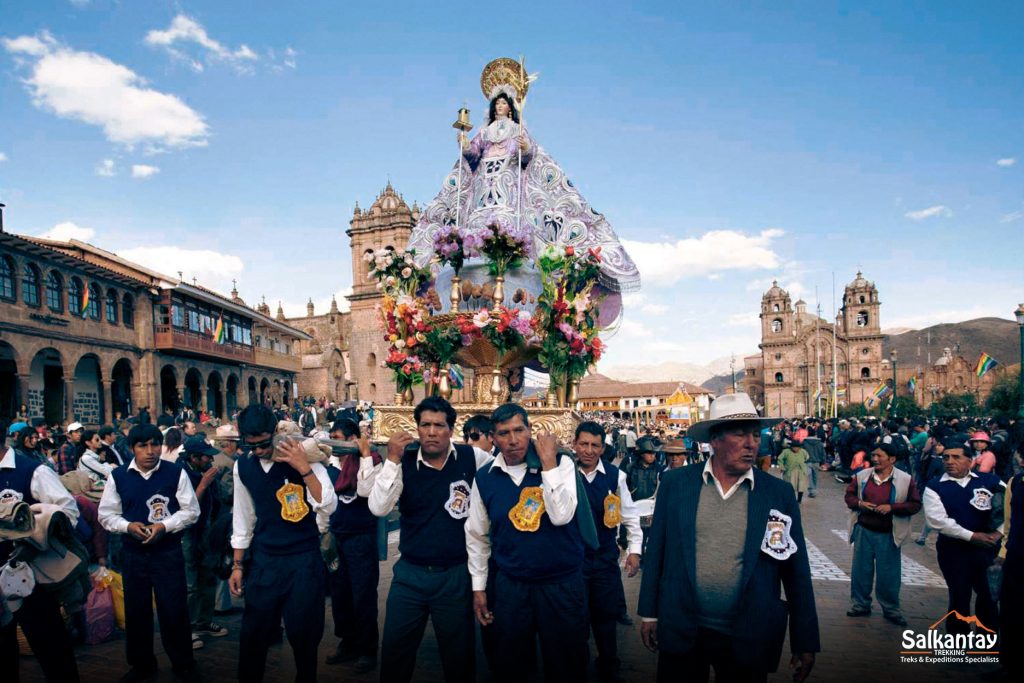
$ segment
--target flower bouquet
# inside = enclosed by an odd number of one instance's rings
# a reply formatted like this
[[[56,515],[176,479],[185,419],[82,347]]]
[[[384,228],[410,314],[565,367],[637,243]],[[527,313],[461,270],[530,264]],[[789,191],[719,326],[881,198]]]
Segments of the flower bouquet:
[[[475,314],[461,314],[456,320],[456,324],[462,336],[462,345],[467,346],[479,338],[486,339],[498,352],[500,356],[511,350],[536,341],[530,314],[524,310],[500,306],[493,310],[483,309]]]
[[[561,252],[553,248],[547,249],[536,261],[542,276],[543,288],[537,299],[534,324],[542,340],[539,358],[548,369],[553,387],[570,384],[582,378],[589,367],[600,360],[604,347],[599,335],[600,329],[598,322],[600,297],[595,294],[594,288],[598,281],[601,258],[599,248],[590,250],[583,256],[577,255],[574,247],[568,246]]]
[[[430,326],[426,319],[425,307],[421,299],[417,299],[408,294],[400,294],[396,297],[385,295],[379,307],[379,314],[384,332],[385,339],[389,344],[389,353],[383,365],[393,371],[398,394],[402,394],[416,385],[423,383],[423,360],[420,356],[420,349],[426,341]]]
[[[479,254],[479,249],[482,245],[482,240],[477,234],[462,228],[457,228],[453,225],[449,225],[438,230],[433,239],[433,248],[438,260],[441,265],[449,265],[454,271],[455,277],[458,277],[464,264],[466,258],[475,256]]]
[[[377,288],[386,297],[396,298],[400,295],[418,296],[423,294],[433,275],[429,268],[416,266],[414,249],[398,253],[391,249],[384,249],[379,251],[368,251],[363,258],[370,266],[368,278],[378,280]]]
[[[473,236],[474,252],[477,250],[487,258],[491,275],[503,278],[508,270],[520,267],[524,259],[532,255],[532,237],[529,230],[523,226],[516,226],[506,219],[495,218]]]

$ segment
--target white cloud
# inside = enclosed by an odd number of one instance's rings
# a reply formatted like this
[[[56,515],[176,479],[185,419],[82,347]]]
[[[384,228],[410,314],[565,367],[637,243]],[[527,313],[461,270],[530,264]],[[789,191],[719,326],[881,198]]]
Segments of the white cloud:
[[[5,162],[8,160],[8,155],[7,157],[6,153],[0,152],[0,163]]]
[[[645,293],[641,292],[633,292],[622,295],[623,307],[627,310],[638,310],[648,314],[660,315],[666,313],[669,309],[668,305],[650,301]]]
[[[131,169],[132,177],[136,179],[147,179],[161,172],[159,168],[151,165],[135,164],[137,165],[132,165]]]
[[[1003,224],[1015,222],[1023,218],[1024,218],[1024,212],[1020,211],[1016,211],[1009,213],[1005,214],[1000,217],[999,222]]]
[[[36,58],[29,77],[24,80],[37,108],[49,110],[62,118],[82,121],[102,128],[107,139],[115,143],[131,146],[142,143],[157,148],[177,148],[206,145],[209,131],[203,117],[177,97],[148,87],[144,79],[131,70],[98,54],[73,50],[56,42],[48,33],[2,40],[4,47],[11,53]]]
[[[1006,158],[1001,158],[996,161],[996,165],[1000,167],[1010,167],[1016,164],[1016,158],[1008,157]]]
[[[95,171],[97,175],[104,177],[112,177],[116,175],[115,163],[113,159],[103,159],[96,167]]]
[[[49,230],[39,235],[41,238],[59,241],[68,241],[73,239],[81,241],[89,241],[95,234],[95,229],[79,226],[72,222],[67,221],[58,224]]]
[[[935,217],[950,218],[954,213],[947,207],[943,205],[938,205],[915,211],[906,212],[905,217],[917,221],[919,221]]]
[[[198,21],[184,14],[176,15],[167,30],[151,30],[144,39],[146,44],[165,49],[172,57],[185,61],[194,71],[204,71],[203,58],[207,63],[215,61],[227,63],[239,73],[252,73],[252,64],[260,59],[251,48],[244,44],[235,49],[230,48],[210,37],[206,30]],[[198,56],[192,55],[185,51],[189,48],[198,49]]]
[[[182,271],[185,282],[191,282],[194,276],[199,284],[218,291],[227,292],[231,289],[231,280],[238,278],[244,268],[243,260],[237,256],[221,253],[211,250],[196,250],[170,246],[145,246],[119,250],[115,252],[121,257],[173,277],[178,271]]]
[[[623,240],[623,244],[637,265],[645,284],[671,285],[687,277],[709,276],[719,271],[732,270],[756,270],[776,267],[779,263],[779,257],[771,248],[772,241],[785,233],[779,229],[767,229],[756,235],[749,235],[733,230],[710,231],[697,238],[680,239],[675,242],[647,242]]]

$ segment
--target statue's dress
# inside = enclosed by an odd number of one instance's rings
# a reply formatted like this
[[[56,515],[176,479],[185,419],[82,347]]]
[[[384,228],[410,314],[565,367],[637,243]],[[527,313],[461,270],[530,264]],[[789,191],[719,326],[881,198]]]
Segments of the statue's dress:
[[[441,227],[456,224],[456,204],[461,201],[458,219],[459,226],[474,232],[494,223],[527,226],[533,234],[535,255],[552,245],[561,249],[571,245],[579,252],[600,247],[601,286],[607,296],[601,306],[601,323],[608,326],[617,318],[621,308],[621,292],[638,290],[640,282],[639,274],[605,217],[590,206],[555,161],[518,124],[507,118],[499,118],[478,132],[444,181],[440,193],[426,206],[410,238],[409,247],[416,250],[418,262],[425,265],[433,255],[433,236]],[[511,305],[513,293],[520,287],[535,296],[540,290],[539,276],[531,262],[506,274],[506,304]],[[462,278],[479,284],[489,280],[483,258],[468,259],[461,273]],[[438,276],[437,287],[446,308],[452,270],[446,267]],[[517,140],[521,134],[527,140],[527,150],[520,154]],[[458,163],[462,166],[460,187]]]

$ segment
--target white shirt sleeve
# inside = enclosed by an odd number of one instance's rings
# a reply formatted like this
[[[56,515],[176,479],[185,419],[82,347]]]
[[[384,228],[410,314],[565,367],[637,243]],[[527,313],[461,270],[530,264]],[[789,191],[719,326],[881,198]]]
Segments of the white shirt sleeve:
[[[381,469],[376,477],[368,498],[368,508],[376,516],[381,517],[386,516],[393,510],[401,495],[403,488],[402,470],[401,465],[385,458]]]
[[[376,479],[383,467],[383,463],[373,465],[373,459],[369,457],[364,458],[360,456],[359,468],[357,474],[357,485],[356,492],[359,497],[368,498],[374,486]]]
[[[192,525],[198,520],[200,513],[200,506],[191,483],[186,472],[182,469],[180,473],[176,494],[179,510],[162,522],[166,529],[167,534],[179,532]]]
[[[233,479],[234,483],[232,513],[232,525],[231,548],[242,550],[249,548],[252,540],[255,524],[255,514],[254,505],[250,494],[239,475],[237,460],[233,468]]]
[[[476,461],[477,472],[483,469],[494,460],[493,456],[488,452],[474,446],[473,448]]]
[[[468,569],[471,576],[472,587],[473,591],[482,591],[486,589],[488,574],[488,563],[491,553],[491,545],[489,536],[490,522],[488,514],[478,490],[475,479],[471,490],[469,515],[464,526],[468,558]]]
[[[101,461],[89,451],[85,451],[79,461],[78,469],[104,478],[108,478],[114,467]]]
[[[953,518],[949,516],[938,494],[930,488],[926,487],[923,496],[923,505],[928,525],[944,535],[957,539],[970,542],[973,532],[959,525]]]
[[[62,510],[69,519],[73,527],[79,518],[79,512],[76,502],[61,482],[55,471],[42,464],[34,470],[30,483],[30,492],[35,499],[41,502],[60,506]]]
[[[621,524],[626,530],[628,546],[628,554],[642,554],[642,532],[640,524],[639,515],[634,502],[628,489],[625,473],[620,470],[618,478],[618,494],[621,506]]]
[[[98,519],[102,527],[111,533],[126,533],[129,525],[128,521],[123,517],[122,500],[117,490],[114,478],[110,476],[105,484],[103,493],[98,508]]]
[[[566,525],[572,521],[576,512],[577,502],[576,469],[573,460],[568,457],[563,457],[555,469],[542,471],[543,497],[545,509],[553,525],[558,526]]]
[[[310,468],[321,485],[321,501],[317,502],[307,486],[307,500],[316,514],[318,528],[324,530],[328,528],[330,517],[337,507],[338,501],[337,496],[326,469],[321,463],[310,463]]]

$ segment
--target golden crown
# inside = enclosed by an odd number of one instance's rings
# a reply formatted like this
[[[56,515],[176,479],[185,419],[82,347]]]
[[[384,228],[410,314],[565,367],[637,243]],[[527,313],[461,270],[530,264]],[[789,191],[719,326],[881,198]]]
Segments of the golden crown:
[[[516,101],[521,103],[525,98],[529,87],[530,79],[522,63],[514,59],[503,57],[491,61],[485,67],[481,76],[481,89],[483,94],[489,101],[502,92],[511,95]]]

